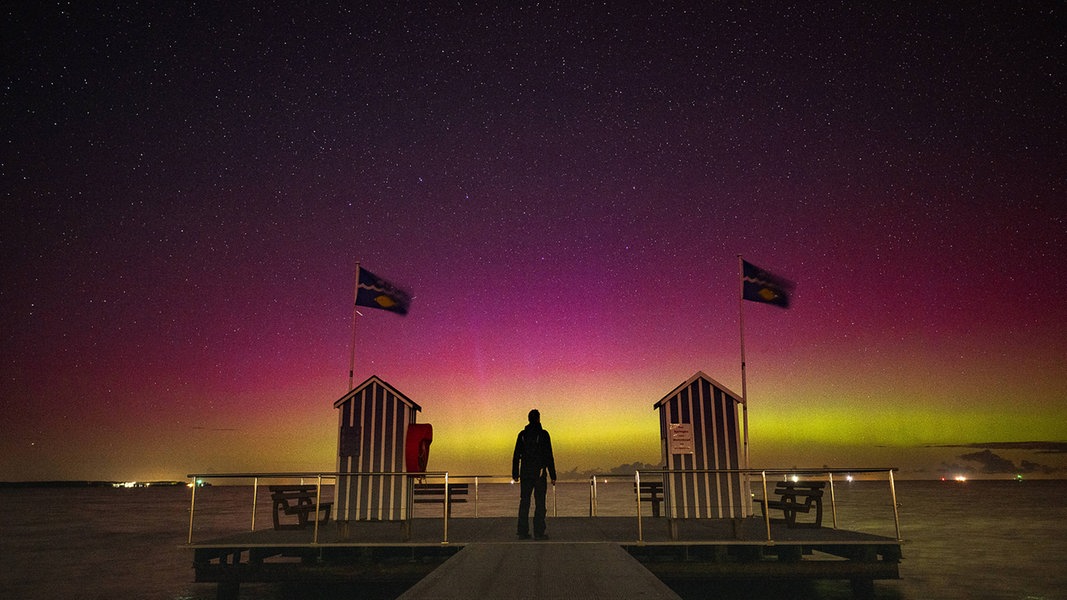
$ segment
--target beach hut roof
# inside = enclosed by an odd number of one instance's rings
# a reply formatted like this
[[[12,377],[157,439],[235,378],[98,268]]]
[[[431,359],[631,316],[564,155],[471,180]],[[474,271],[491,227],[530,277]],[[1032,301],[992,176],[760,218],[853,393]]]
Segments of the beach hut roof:
[[[740,396],[731,391],[731,390],[706,374],[702,371],[698,371],[694,375],[684,382],[679,385],[652,406],[654,409],[658,409],[665,403],[673,398],[683,389],[689,386],[700,378],[707,381],[713,386],[723,391],[737,403],[741,402]]]
[[[338,408],[368,387],[376,384],[384,388],[396,396],[396,398],[403,402],[416,411],[421,411],[421,407],[394,387],[383,380],[376,375],[373,375],[366,380],[344,395],[334,403],[334,407]]]

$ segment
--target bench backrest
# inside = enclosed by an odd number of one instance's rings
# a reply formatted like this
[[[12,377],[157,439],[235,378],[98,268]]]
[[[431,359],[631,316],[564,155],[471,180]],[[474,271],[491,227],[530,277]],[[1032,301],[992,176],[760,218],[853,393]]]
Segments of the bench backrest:
[[[312,485],[295,485],[291,486],[275,485],[269,486],[272,500],[276,505],[283,504],[288,507],[290,501],[296,501],[296,504],[314,504],[316,493],[316,486]]]
[[[774,491],[779,494],[791,494],[801,495],[805,494],[822,495],[825,482],[778,482]]]
[[[813,482],[815,485],[808,485],[803,483],[779,482],[775,489],[775,493],[783,500],[788,499],[799,504],[801,502],[806,506],[810,506],[812,502],[817,500],[821,501],[823,495],[822,482]]]
[[[640,495],[643,497],[658,497],[662,498],[663,494],[663,483],[659,481],[642,481],[640,484]]]
[[[414,485],[414,493],[417,495],[432,496],[443,496],[445,487],[444,483],[425,483]],[[464,495],[468,493],[468,483],[450,483],[448,487],[450,495],[455,495],[457,494]]]
[[[316,492],[316,485],[296,485],[290,486],[272,485],[268,487],[272,494],[308,495],[314,497]]]
[[[788,481],[778,481],[775,488],[807,489],[813,490],[825,488],[826,483],[821,481],[800,481],[796,482]]]

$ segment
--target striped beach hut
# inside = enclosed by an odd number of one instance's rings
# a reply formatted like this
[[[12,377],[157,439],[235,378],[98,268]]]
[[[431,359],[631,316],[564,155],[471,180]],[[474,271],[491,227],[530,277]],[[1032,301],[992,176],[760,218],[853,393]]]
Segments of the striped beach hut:
[[[665,475],[664,498],[669,519],[716,518],[740,518],[746,516],[748,488],[746,480],[736,473],[694,473],[689,471],[743,468],[739,415],[740,398],[715,380],[699,371],[653,405],[659,410],[663,459],[667,471],[680,471]]]
[[[411,503],[411,491],[408,477],[404,475],[384,475],[384,473],[400,473],[405,471],[405,439],[409,426],[416,423],[416,414],[422,408],[396,389],[376,376],[372,376],[335,402],[334,407],[339,410],[338,473],[359,473],[363,475],[339,476],[335,490],[335,502],[336,520],[343,525],[349,521],[364,520],[405,520]]]

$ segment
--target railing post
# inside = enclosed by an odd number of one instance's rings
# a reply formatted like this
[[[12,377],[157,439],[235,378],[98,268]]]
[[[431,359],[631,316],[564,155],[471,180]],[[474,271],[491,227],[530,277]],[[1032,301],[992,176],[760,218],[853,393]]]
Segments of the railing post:
[[[192,488],[190,509],[188,539],[187,543],[191,544],[193,536],[193,519],[195,511],[195,499],[197,484],[197,482],[195,474],[192,478]]]
[[[751,491],[751,473],[746,470],[744,474],[744,478],[745,484],[744,489],[747,493],[747,499],[746,497],[744,508],[747,513],[745,516],[754,516],[753,503],[753,494]]]
[[[474,482],[475,487],[474,502],[475,518],[479,517],[479,512],[478,508],[479,504],[479,477],[475,475]]]
[[[770,522],[770,513],[769,500],[767,488],[767,475],[765,470],[761,472],[763,496],[763,510],[768,543],[772,541]]]
[[[253,491],[252,506],[251,527],[251,531],[254,532],[255,530],[256,512],[257,501],[258,487],[258,477],[253,477]]]
[[[553,511],[553,517],[558,517],[558,500],[556,490],[556,484],[552,483]]]
[[[833,476],[832,471],[827,473],[828,478],[830,495],[832,514],[833,529],[838,529],[836,505],[836,501]]]
[[[891,492],[891,496],[893,507],[894,521],[897,541],[903,541],[900,532],[899,515],[893,474],[893,470],[889,469],[888,473]]]
[[[444,508],[443,533],[443,539],[442,544],[448,544],[448,529],[449,495],[449,476],[447,470],[444,474],[444,500],[443,504]]]
[[[321,507],[321,491],[322,475],[318,473],[316,484],[316,502],[314,518],[315,522],[313,536],[313,543],[317,544],[319,540],[318,538],[320,518],[319,514]]]
[[[635,469],[635,493],[637,513],[638,543],[643,543],[643,534],[641,512],[640,485],[640,471]]]
[[[589,516],[591,517],[596,516],[595,504],[596,494],[596,476],[597,475],[593,474],[590,479],[589,486],[590,486],[589,493]]]

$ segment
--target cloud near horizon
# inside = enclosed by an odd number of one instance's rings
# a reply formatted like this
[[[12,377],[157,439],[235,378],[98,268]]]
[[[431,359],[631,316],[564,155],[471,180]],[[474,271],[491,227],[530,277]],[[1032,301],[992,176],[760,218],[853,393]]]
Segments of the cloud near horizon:
[[[1039,453],[1067,453],[1067,442],[1061,441],[1027,441],[1025,442],[990,442],[966,444],[936,445],[929,447],[950,448],[968,448],[998,450],[1030,450]]]
[[[966,467],[966,469],[972,472],[976,470],[981,473],[988,474],[1023,473],[1035,473],[1050,474],[1064,470],[1062,469],[1022,459],[1018,466],[1011,460],[995,454],[989,448],[979,452],[964,454],[957,457],[962,460],[980,463],[978,468]],[[947,469],[952,469],[947,465],[943,465]]]

